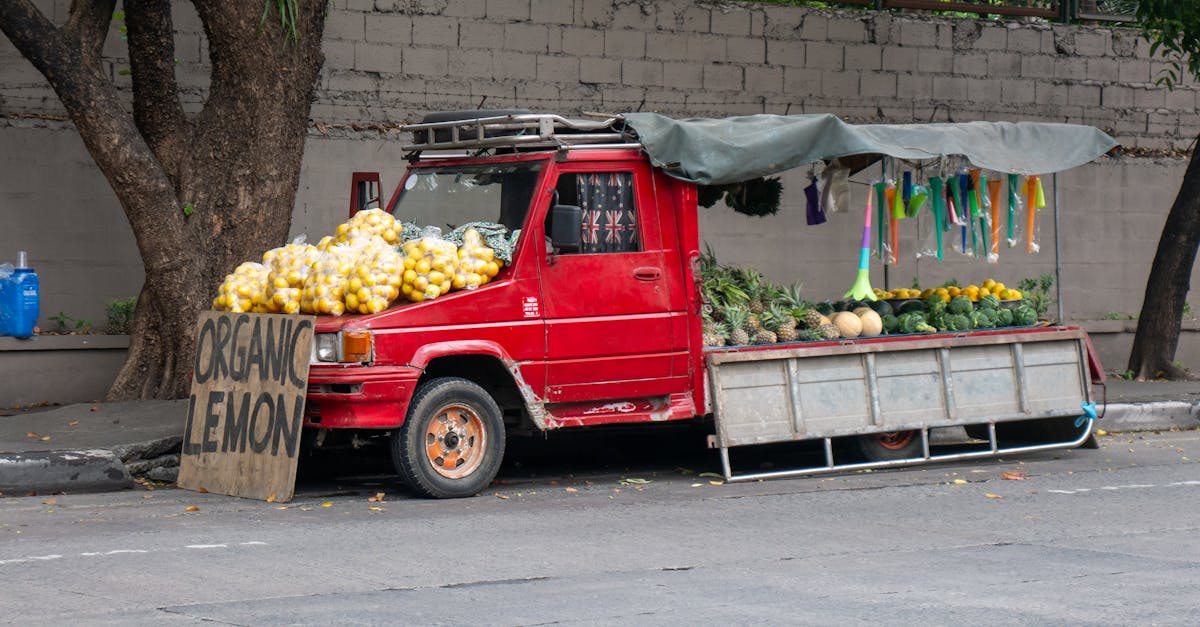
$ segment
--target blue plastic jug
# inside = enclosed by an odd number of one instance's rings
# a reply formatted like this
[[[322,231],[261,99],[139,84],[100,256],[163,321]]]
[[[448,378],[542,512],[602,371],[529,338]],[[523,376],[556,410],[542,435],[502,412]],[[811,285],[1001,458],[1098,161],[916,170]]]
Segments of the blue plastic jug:
[[[27,267],[25,251],[19,251],[17,265],[7,277],[0,278],[0,334],[23,338],[31,337],[37,324],[40,305],[40,288],[38,276],[32,268]]]

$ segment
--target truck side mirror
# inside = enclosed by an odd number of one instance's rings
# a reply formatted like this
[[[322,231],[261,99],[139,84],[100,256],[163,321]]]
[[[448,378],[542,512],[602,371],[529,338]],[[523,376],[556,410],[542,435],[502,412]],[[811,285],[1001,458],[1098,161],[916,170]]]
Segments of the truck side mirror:
[[[349,215],[353,216],[358,211],[381,207],[380,187],[381,189],[380,176],[378,172],[353,172],[352,176]]]
[[[570,205],[556,205],[551,206],[551,245],[556,250],[564,252],[578,252],[580,248],[582,215],[581,207]]]

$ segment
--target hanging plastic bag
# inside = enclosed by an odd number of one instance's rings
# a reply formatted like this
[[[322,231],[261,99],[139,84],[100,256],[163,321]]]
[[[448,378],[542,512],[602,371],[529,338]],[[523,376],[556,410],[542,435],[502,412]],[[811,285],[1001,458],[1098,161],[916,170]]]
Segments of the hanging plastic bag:
[[[1032,175],[1026,178],[1025,188],[1027,199],[1027,234],[1027,253],[1032,254],[1039,252],[1040,248],[1037,242],[1038,236],[1038,227],[1036,219],[1037,211],[1045,207],[1045,198],[1040,176]]]
[[[850,169],[839,160],[835,159],[826,166],[821,174],[821,181],[818,186],[821,192],[820,206],[825,215],[849,211],[851,207],[849,180]]]
[[[1016,216],[1022,212],[1024,207],[1019,189],[1019,176],[1016,174],[1007,174],[1007,226],[1006,237],[1009,248],[1018,246],[1020,236],[1019,227]]]
[[[806,221],[807,225],[812,226],[822,224],[826,222],[826,216],[824,211],[820,205],[820,192],[817,177],[811,176],[809,185],[804,188],[804,192],[806,197]]]

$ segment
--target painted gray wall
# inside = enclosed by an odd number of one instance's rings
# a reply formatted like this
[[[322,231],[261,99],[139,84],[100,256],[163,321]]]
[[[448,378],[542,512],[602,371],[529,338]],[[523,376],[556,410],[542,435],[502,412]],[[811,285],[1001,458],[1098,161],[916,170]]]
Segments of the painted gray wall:
[[[1111,133],[1133,152],[1060,175],[1065,310],[1075,318],[1137,313],[1161,226],[1187,163],[1177,157],[1200,131],[1195,82],[1188,80],[1171,93],[1152,84],[1161,64],[1149,58],[1147,46],[1131,29],[931,18],[868,12],[674,0],[339,0],[333,4],[323,44],[326,58],[313,111],[291,234],[319,238],[347,216],[350,172],[380,169],[387,187],[395,184],[404,166],[397,124],[434,109],[518,106],[556,112],[655,110],[675,116],[831,112],[859,122],[1038,120],[1094,124]],[[137,294],[143,277],[133,238],[115,197],[87,154],[51,89],[4,37],[0,41],[0,260],[26,249],[43,282],[42,327],[58,312],[102,324],[105,301]],[[787,204],[780,216],[756,219],[717,209],[702,212],[703,235],[725,262],[756,265],[777,282],[802,281],[810,298],[834,297],[853,280],[861,219],[855,212],[835,216],[823,227],[806,227],[800,204],[805,171],[786,174]],[[1052,230],[1049,208],[1041,221],[1042,254],[1003,253],[999,265],[961,259],[942,264],[911,259],[916,235],[905,236],[900,267],[888,272],[891,286],[907,286],[915,275],[926,285],[953,275],[967,282],[992,276],[1008,283],[1053,270]],[[207,45],[191,5],[176,2],[178,72],[188,110],[198,108],[207,84]],[[128,90],[126,50],[114,23],[106,49],[114,78]],[[61,24],[69,3],[40,0],[37,4]],[[874,267],[872,283],[883,285],[882,269]]]

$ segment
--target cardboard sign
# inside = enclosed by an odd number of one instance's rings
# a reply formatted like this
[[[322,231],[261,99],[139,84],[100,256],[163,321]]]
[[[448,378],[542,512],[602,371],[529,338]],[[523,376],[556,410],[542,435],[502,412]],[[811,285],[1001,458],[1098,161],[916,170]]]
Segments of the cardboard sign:
[[[178,487],[270,501],[288,501],[293,495],[302,426],[314,321],[311,316],[214,312],[201,312],[196,335],[196,352],[188,417],[184,431]]]

